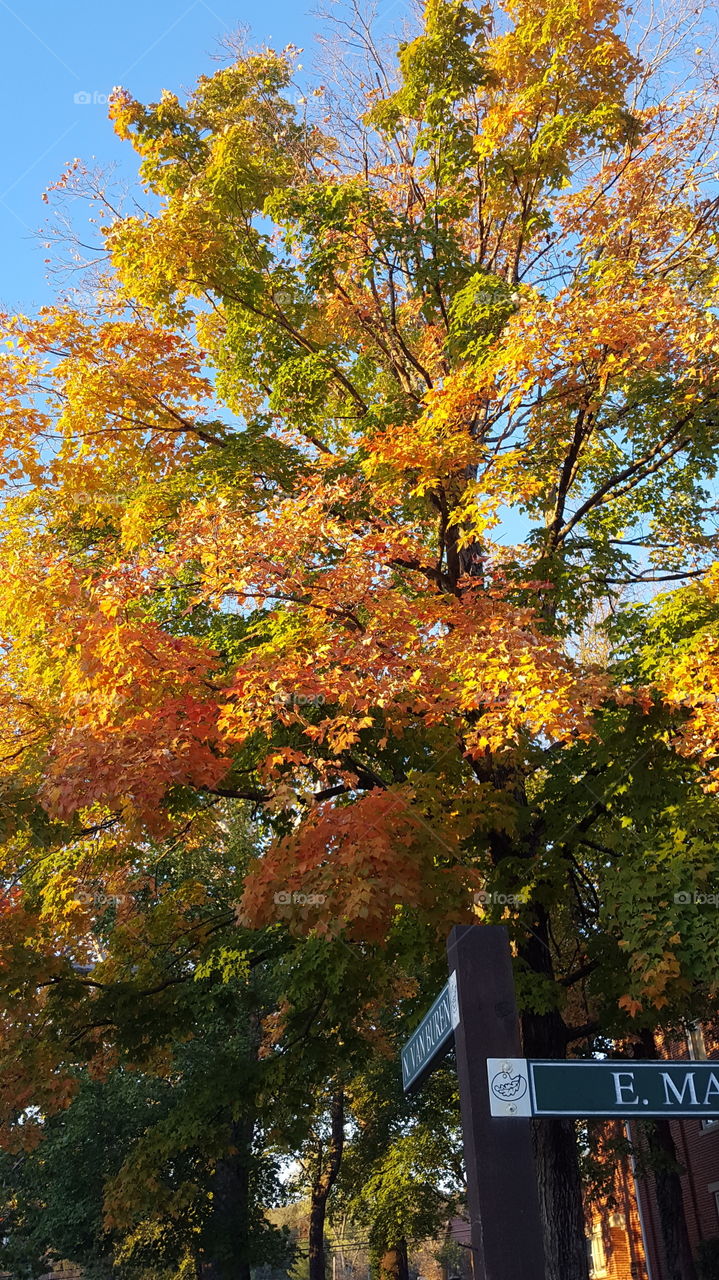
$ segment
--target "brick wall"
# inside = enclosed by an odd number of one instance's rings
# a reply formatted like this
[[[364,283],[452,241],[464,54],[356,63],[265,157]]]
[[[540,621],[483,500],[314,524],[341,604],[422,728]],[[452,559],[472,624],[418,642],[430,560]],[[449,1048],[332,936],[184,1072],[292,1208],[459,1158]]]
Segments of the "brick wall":
[[[685,1215],[692,1249],[696,1251],[699,1242],[719,1236],[719,1124],[709,1124],[692,1119],[670,1121],[678,1160],[685,1170],[681,1180]],[[630,1133],[637,1150],[639,1163],[636,1185],[632,1176],[631,1196],[636,1221],[641,1216],[649,1275],[638,1272],[643,1280],[667,1280],[667,1271],[663,1252],[654,1178],[650,1171],[642,1170],[642,1147],[641,1128],[630,1124]],[[704,1027],[704,1044],[699,1037],[695,1038],[691,1051],[685,1040],[666,1040],[662,1046],[663,1056],[677,1060],[687,1059],[691,1056],[719,1059],[719,1027]],[[627,1262],[621,1253],[622,1261],[617,1263],[616,1280],[624,1280],[632,1273],[620,1270]],[[615,1272],[607,1269],[608,1280],[615,1280]]]
[[[589,1210],[587,1219],[591,1272],[594,1280],[648,1280],[632,1166],[626,1151],[624,1126],[615,1120],[589,1127],[589,1140],[598,1163],[611,1167],[611,1183],[604,1197]]]

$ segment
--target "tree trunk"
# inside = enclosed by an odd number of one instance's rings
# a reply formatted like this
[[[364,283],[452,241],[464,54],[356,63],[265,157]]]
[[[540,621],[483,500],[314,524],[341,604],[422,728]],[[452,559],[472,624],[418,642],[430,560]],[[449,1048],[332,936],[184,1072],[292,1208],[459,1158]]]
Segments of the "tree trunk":
[[[254,1093],[247,1092],[245,1096],[246,1109],[239,1120],[235,1120],[227,1113],[228,1135],[227,1154],[217,1159],[211,1182],[212,1198],[211,1219],[203,1239],[201,1268],[202,1280],[250,1280],[250,1225],[253,1208],[251,1201],[251,1172],[256,1121],[256,1105]],[[260,1040],[260,1021],[256,1012],[249,1014],[247,1050],[250,1064],[257,1062]]]
[[[340,1089],[333,1097],[330,1104],[330,1139],[326,1161],[320,1156],[316,1175],[311,1188],[308,1249],[309,1263],[309,1280],[326,1280],[326,1267],[324,1237],[324,1231],[328,1198],[340,1169],[344,1143],[344,1095]]]
[[[546,1280],[589,1280],[585,1219],[574,1121],[567,1119],[538,1119],[532,1123],[540,1206],[543,1222],[546,1265]]]
[[[213,1202],[210,1248],[211,1259],[203,1263],[202,1270],[203,1280],[250,1280],[249,1240],[250,1194],[250,1164],[254,1122],[251,1117],[232,1125],[235,1153],[217,1161],[212,1184]]]
[[[589,1280],[585,1219],[575,1123],[572,1119],[538,1119],[532,1124],[540,1204],[543,1222],[546,1263],[546,1280]],[[522,1019],[524,1053],[528,1058],[566,1058],[567,1039],[565,1023],[558,1010],[540,1014],[527,1011]],[[541,908],[537,911],[533,932],[519,954],[533,972],[553,978],[547,916]]]
[[[402,1238],[394,1245],[386,1250],[381,1257],[379,1265],[379,1280],[409,1280],[408,1256],[406,1239]]]
[[[646,1122],[647,1127],[649,1154],[655,1178],[656,1195],[668,1280],[697,1280],[697,1274],[693,1259],[685,1215],[680,1173],[681,1169],[676,1150],[669,1120],[663,1117]],[[649,1031],[643,1031],[640,1036],[640,1043],[635,1046],[635,1057],[656,1060],[659,1056],[653,1034]]]
[[[324,1242],[324,1230],[326,1214],[326,1196],[323,1196],[313,1188],[311,1198],[309,1221],[308,1251],[309,1265],[309,1280],[326,1280],[326,1264]]]

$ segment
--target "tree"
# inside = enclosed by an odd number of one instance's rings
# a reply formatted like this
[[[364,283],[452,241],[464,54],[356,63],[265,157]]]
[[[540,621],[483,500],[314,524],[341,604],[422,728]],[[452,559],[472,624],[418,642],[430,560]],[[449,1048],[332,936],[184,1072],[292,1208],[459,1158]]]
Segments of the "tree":
[[[288,1241],[265,1219],[265,1209],[278,1194],[276,1169],[267,1154],[224,1142],[217,1113],[211,1114],[198,1096],[198,1068],[206,1075],[206,1062],[197,1044],[177,1055],[185,1064],[168,1080],[138,1072],[115,1071],[103,1082],[82,1074],[76,1096],[65,1110],[44,1120],[42,1142],[32,1150],[2,1156],[3,1263],[18,1275],[40,1275],[48,1270],[48,1259],[68,1258],[93,1277],[109,1277],[119,1265],[125,1274],[141,1277],[210,1274],[236,1274],[251,1261],[256,1265],[290,1260]],[[229,1215],[226,1199],[216,1193],[242,1159],[247,1169],[247,1184],[238,1186]],[[221,1073],[213,1081],[221,1089]]]
[[[452,1069],[436,1069],[417,1100],[403,1097],[394,1063],[379,1058],[369,1062],[350,1085],[353,1128],[340,1175],[334,1211],[336,1217],[347,1217],[366,1233],[377,1274],[408,1280],[408,1248],[439,1237],[460,1205],[460,1189],[463,1177],[456,1080]]]
[[[307,1185],[309,1192],[308,1231],[308,1280],[326,1280],[327,1274],[325,1242],[325,1229],[329,1199],[341,1168],[345,1139],[345,1096],[342,1087],[336,1084],[330,1096],[322,1100],[327,1106],[318,1105],[315,1119],[298,1154],[301,1171],[301,1181]]]
[[[677,877],[716,867],[716,843],[699,837],[699,814],[716,821],[717,661],[712,479],[717,438],[717,213],[713,153],[718,108],[702,89],[658,103],[647,69],[619,35],[620,4],[590,0],[572,10],[554,0],[480,10],[464,0],[427,0],[420,30],[365,82],[362,111],[317,92],[317,119],[292,103],[293,51],[242,54],[181,101],[169,92],[148,108],[119,91],[110,109],[118,132],[136,146],[153,210],[123,218],[105,203],[106,299],[90,315],[59,307],[32,319],[8,318],[1,441],[11,486],[3,517],[5,781],[8,804],[4,963],[23,976],[4,1013],[16,1036],[42,1021],[35,991],[59,976],[58,936],[78,954],[89,939],[71,894],[91,868],[120,893],[145,842],[222,841],[222,799],[248,800],[265,814],[260,853],[244,882],[242,923],[380,945],[409,918],[439,939],[451,922],[472,919],[472,893],[483,889],[489,919],[507,913],[516,946],[526,1052],[559,1057],[597,1030],[630,1033],[661,1024],[681,1002],[707,1005],[716,990],[699,924],[672,899]],[[573,1127],[558,1120],[536,1130],[551,1280],[586,1280],[579,1176]],[[628,585],[675,581],[680,611],[695,578],[679,661],[625,650],[635,611],[622,595]],[[581,662],[575,640],[599,599],[617,624],[601,664]],[[617,891],[621,875],[656,875],[660,904],[642,913]],[[647,759],[662,766],[639,816],[623,811],[625,795],[640,792]],[[51,1036],[22,1049],[25,1075],[57,1060]],[[666,814],[673,857],[657,857],[646,835]],[[695,824],[688,849],[673,796],[686,797]],[[662,631],[660,606],[640,623],[648,648]],[[61,1081],[46,1069],[48,1103],[63,1101]],[[42,885],[32,867],[33,841],[43,848]],[[38,787],[48,818],[32,808]]]
[[[260,934],[238,929],[232,900],[247,860],[247,817],[236,801],[225,801],[223,856],[195,841],[137,850],[132,883],[112,896],[87,878],[75,904],[85,912],[80,940],[102,952],[92,965],[73,962],[69,935],[79,924],[67,918],[39,990],[36,968],[15,976],[20,984],[3,1054],[6,1076],[2,1099],[9,1153],[5,1225],[13,1264],[45,1270],[48,1249],[103,1273],[113,1266],[148,1277],[249,1275],[250,1268],[288,1262],[288,1242],[271,1227],[266,1214],[279,1197],[278,1168],[306,1153],[316,1139],[317,1103],[340,1069],[348,1071],[375,1052],[387,1053],[388,1039],[415,1004],[416,983],[402,973],[403,954],[417,973],[424,941],[415,934],[390,956],[323,938],[291,939],[281,926]],[[339,1107],[327,1160],[321,1146],[312,1172],[311,1241],[315,1273],[323,1264],[324,1221],[341,1154],[342,1111]],[[62,1169],[70,1146],[80,1154],[87,1145],[94,1159]],[[34,893],[53,884],[47,856]]]
[[[3,1265],[16,1274],[39,1274],[47,1270],[47,1256],[71,1259],[83,1265],[92,1275],[109,1275],[112,1268],[112,1241],[103,1224],[103,1196],[107,1183],[119,1170],[129,1149],[150,1123],[153,1111],[166,1109],[167,1092],[158,1081],[119,1072],[103,1085],[85,1078],[71,1107],[46,1121],[46,1135],[40,1151],[2,1155],[0,1182],[2,1189]]]

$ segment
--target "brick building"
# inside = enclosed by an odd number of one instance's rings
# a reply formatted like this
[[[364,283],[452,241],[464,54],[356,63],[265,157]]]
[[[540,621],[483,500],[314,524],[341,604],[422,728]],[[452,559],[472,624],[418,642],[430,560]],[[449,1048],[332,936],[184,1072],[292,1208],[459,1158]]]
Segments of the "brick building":
[[[637,1196],[638,1185],[633,1162],[628,1154],[623,1154],[613,1161],[612,1193],[604,1207],[588,1213],[587,1238],[590,1274],[594,1277],[610,1280],[649,1280],[646,1264],[645,1231]],[[612,1137],[624,1138],[623,1126],[612,1123],[605,1127]]]
[[[638,1126],[630,1124],[626,1130],[639,1157],[638,1165],[629,1155],[615,1161],[614,1184],[608,1208],[591,1212],[588,1224],[591,1276],[597,1280],[667,1280],[667,1270],[663,1252],[661,1227],[653,1174],[642,1167],[642,1133]],[[684,1170],[681,1178],[685,1215],[692,1250],[696,1254],[701,1242],[719,1240],[719,1121],[685,1119],[670,1121],[678,1160]],[[719,1035],[716,1031],[694,1026],[685,1041],[667,1043],[665,1057],[675,1059],[719,1059]],[[612,1127],[619,1133],[618,1123]]]

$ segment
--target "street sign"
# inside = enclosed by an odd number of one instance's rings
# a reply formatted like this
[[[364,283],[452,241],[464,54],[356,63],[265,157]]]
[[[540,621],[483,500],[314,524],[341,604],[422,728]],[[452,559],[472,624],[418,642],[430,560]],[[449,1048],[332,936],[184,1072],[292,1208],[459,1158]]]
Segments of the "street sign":
[[[584,1117],[719,1117],[719,1062],[608,1060],[545,1061],[489,1058],[487,1064],[491,1115],[496,1117],[561,1116]]]
[[[456,977],[454,972],[415,1031],[401,1051],[403,1082],[405,1092],[414,1088],[428,1072],[438,1057],[448,1049],[454,1038],[454,1032],[459,1022],[459,1008],[457,994]]]

